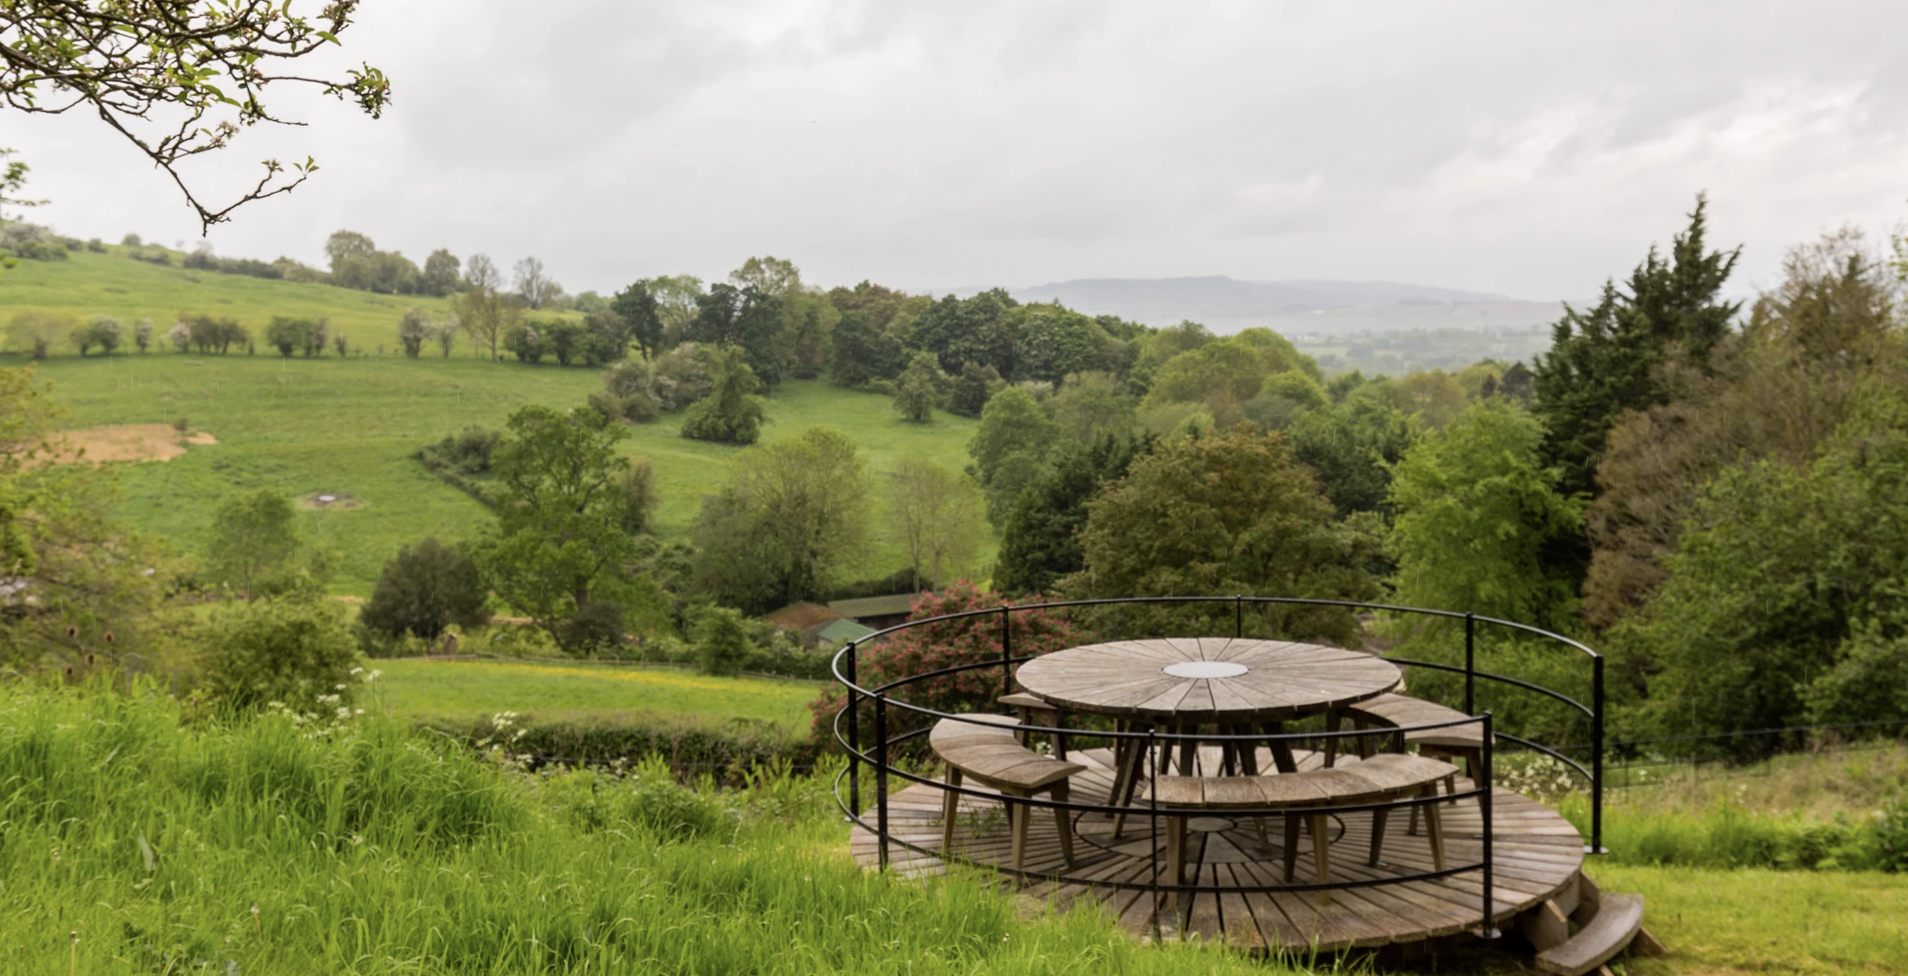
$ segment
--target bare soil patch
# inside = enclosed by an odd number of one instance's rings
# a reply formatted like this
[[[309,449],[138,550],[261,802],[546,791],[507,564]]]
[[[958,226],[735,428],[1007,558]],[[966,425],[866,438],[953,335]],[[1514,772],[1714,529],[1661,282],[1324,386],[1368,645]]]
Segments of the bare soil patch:
[[[72,463],[78,461],[93,463],[167,461],[186,454],[186,445],[205,446],[218,444],[214,436],[202,430],[184,435],[171,424],[155,423],[151,424],[111,425],[63,432],[60,436],[67,447],[54,459],[54,463]]]

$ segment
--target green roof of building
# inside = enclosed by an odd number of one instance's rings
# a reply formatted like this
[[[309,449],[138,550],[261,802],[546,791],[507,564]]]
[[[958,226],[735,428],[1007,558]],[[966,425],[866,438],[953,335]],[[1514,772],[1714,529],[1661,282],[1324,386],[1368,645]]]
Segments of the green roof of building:
[[[827,608],[846,617],[855,618],[877,617],[909,614],[918,595],[913,593],[832,601]]]
[[[818,641],[835,644],[844,644],[850,641],[858,640],[876,634],[875,630],[849,619],[844,618],[832,621],[825,625],[814,633]]]

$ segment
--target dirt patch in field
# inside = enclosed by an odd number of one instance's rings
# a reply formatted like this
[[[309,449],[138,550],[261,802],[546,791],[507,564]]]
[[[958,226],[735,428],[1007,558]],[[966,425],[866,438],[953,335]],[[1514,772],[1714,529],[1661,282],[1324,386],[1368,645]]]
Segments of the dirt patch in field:
[[[342,492],[319,492],[302,496],[296,500],[298,507],[309,509],[326,510],[355,509],[362,508],[364,504],[361,500]]]
[[[201,431],[183,434],[171,424],[109,425],[60,433],[66,447],[53,459],[54,463],[71,463],[77,461],[92,463],[167,461],[186,454],[186,445],[207,446],[219,443],[212,434]]]

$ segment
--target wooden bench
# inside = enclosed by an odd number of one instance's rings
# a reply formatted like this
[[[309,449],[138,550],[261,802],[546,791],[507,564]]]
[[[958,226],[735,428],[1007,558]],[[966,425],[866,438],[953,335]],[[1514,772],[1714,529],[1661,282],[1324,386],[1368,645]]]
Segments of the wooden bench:
[[[1318,884],[1330,883],[1326,815],[1322,813],[1304,814],[1304,808],[1364,804],[1404,798],[1436,795],[1437,783],[1457,774],[1452,764],[1420,756],[1389,752],[1345,766],[1271,775],[1228,777],[1165,776],[1157,779],[1157,805],[1173,810],[1168,840],[1169,877],[1181,884],[1185,856],[1187,816],[1181,810],[1242,812],[1285,811],[1283,881],[1293,883],[1301,818],[1311,831]],[[1439,871],[1445,868],[1442,828],[1434,805],[1423,805],[1435,867]],[[1374,809],[1369,862],[1379,864],[1388,810]],[[1329,892],[1320,890],[1320,905],[1329,903]],[[1259,821],[1261,840],[1265,839],[1264,823]]]
[[[1018,739],[1019,722],[1013,718],[979,713],[959,718],[942,719],[929,731],[930,746],[947,767],[943,817],[943,852],[951,852],[959,797],[956,790],[968,779],[997,790],[1002,794],[1012,838],[1011,856],[1013,870],[1020,870],[1024,860],[1028,823],[1032,810],[1028,804],[1014,802],[1016,798],[1030,798],[1044,792],[1062,804],[1068,800],[1068,779],[1086,766],[1038,754],[1024,746]],[[1066,809],[1054,809],[1064,862],[1070,866],[1073,862],[1070,820]]]
[[[996,700],[999,704],[1014,708],[1022,725],[1058,728],[1063,720],[1062,711],[1048,701],[1025,691],[1003,695]],[[1067,745],[1064,733],[1050,733],[1053,755],[1062,760],[1067,759]],[[1033,732],[1023,730],[1018,734],[1022,744],[1031,747]]]
[[[1472,719],[1457,709],[1398,693],[1388,693],[1346,707],[1327,716],[1328,731],[1338,731],[1341,715],[1352,717],[1355,729],[1395,728]],[[1471,721],[1466,724],[1403,733],[1404,746],[1417,745],[1421,754],[1465,761],[1465,774],[1477,781],[1482,764],[1483,731],[1481,722]],[[1361,758],[1372,755],[1372,737],[1358,737],[1358,750]],[[1325,765],[1334,766],[1338,739],[1327,740]],[[1406,833],[1415,835],[1420,817],[1414,807]],[[1456,790],[1455,776],[1445,781],[1445,792],[1452,795]]]
[[[1395,693],[1387,693],[1343,708],[1327,716],[1328,731],[1337,731],[1341,716],[1350,716],[1356,729],[1405,727],[1471,719],[1462,712],[1433,702]],[[1433,729],[1405,732],[1405,745],[1416,745],[1423,754],[1466,760],[1466,774],[1476,779],[1482,764],[1483,731],[1481,722],[1472,721],[1465,724]],[[1326,749],[1326,766],[1334,765],[1337,739],[1330,739]],[[1360,756],[1370,756],[1371,737],[1358,737]]]

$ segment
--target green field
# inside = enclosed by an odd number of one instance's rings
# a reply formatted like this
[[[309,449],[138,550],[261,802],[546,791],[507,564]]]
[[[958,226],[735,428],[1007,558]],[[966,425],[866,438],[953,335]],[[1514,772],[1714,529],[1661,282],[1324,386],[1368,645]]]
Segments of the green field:
[[[735,718],[776,723],[794,733],[806,732],[810,719],[806,704],[818,694],[815,682],[753,678],[719,678],[676,669],[538,662],[458,661],[395,659],[374,662],[383,675],[375,685],[377,701],[393,718],[464,721],[505,711],[518,712],[526,721],[621,720],[650,716]]]
[[[110,246],[107,253],[70,252],[68,261],[22,261],[0,276],[0,330],[19,311],[44,311],[85,317],[101,313],[121,319],[129,327],[143,317],[153,320],[156,344],[178,316],[202,314],[233,318],[248,328],[263,347],[263,329],[273,315],[328,318],[332,334],[346,334],[354,348],[374,357],[381,343],[392,356],[397,353],[396,324],[406,309],[419,305],[439,315],[448,315],[449,300],[422,296],[382,295],[319,284],[302,284],[147,263],[126,256],[124,247]],[[459,356],[473,352],[460,346]]]
[[[267,486],[295,496],[335,492],[353,496],[363,507],[301,512],[308,533],[340,556],[339,594],[367,595],[380,567],[400,546],[433,535],[446,540],[467,539],[489,519],[482,506],[431,476],[410,455],[418,446],[474,424],[496,427],[524,403],[577,406],[601,384],[601,370],[439,358],[283,359],[276,356],[186,356],[154,353],[98,357],[57,356],[38,365],[75,428],[112,424],[168,423],[182,417],[220,441],[167,462],[116,465],[124,492],[121,513],[134,525],[157,533],[188,553],[201,544],[216,500],[235,490]],[[789,381],[771,397],[764,441],[794,436],[813,424],[836,427],[853,436],[873,471],[888,471],[904,455],[918,453],[959,468],[975,422],[941,413],[926,426],[903,423],[883,397],[840,390],[817,381]],[[683,533],[739,448],[681,439],[677,415],[632,430],[625,449],[655,465],[662,499],[658,524],[665,537]],[[903,568],[901,549],[885,539],[853,576],[870,578]],[[13,286],[11,274],[0,280],[0,292]],[[982,554],[983,565],[993,558],[991,543]]]

